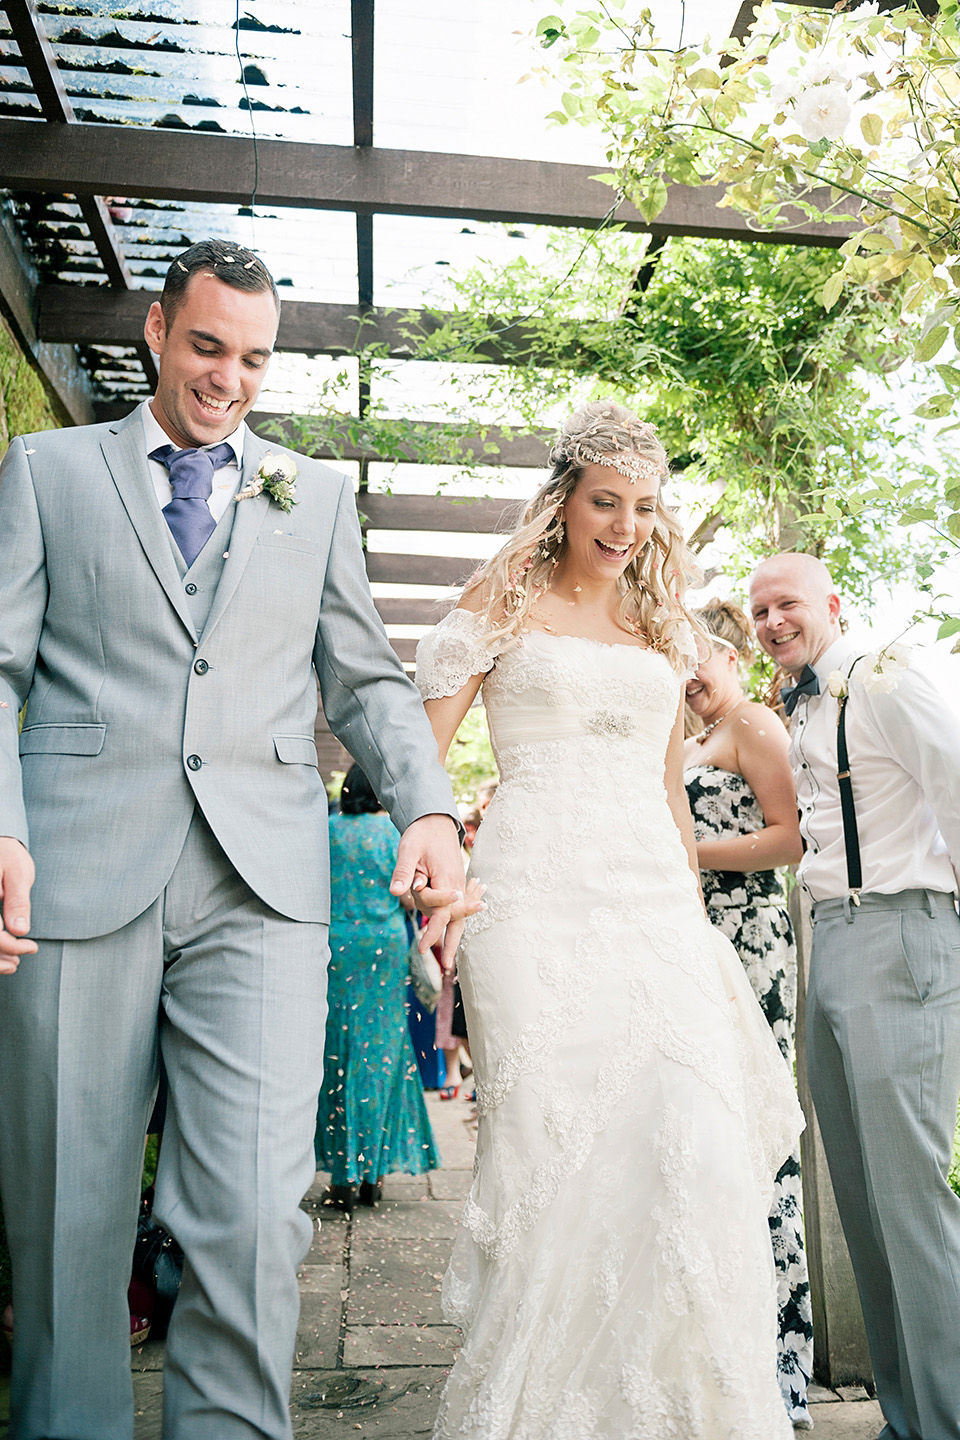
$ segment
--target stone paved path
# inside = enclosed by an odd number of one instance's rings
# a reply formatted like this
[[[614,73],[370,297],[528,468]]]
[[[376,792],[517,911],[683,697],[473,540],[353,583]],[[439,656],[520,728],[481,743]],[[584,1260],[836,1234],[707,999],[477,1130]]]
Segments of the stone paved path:
[[[295,1440],[414,1440],[430,1436],[440,1390],[456,1352],[458,1332],[443,1323],[439,1305],[440,1285],[463,1197],[469,1185],[473,1156],[473,1132],[464,1100],[443,1104],[432,1094],[427,1102],[445,1167],[427,1178],[393,1177],[386,1184],[384,1201],[376,1211],[360,1210],[350,1219],[327,1212],[301,1272],[302,1307],[291,1407]],[[817,1390],[812,1440],[876,1440],[882,1425],[878,1406],[869,1400],[841,1400],[830,1391]],[[137,1410],[135,1440],[159,1440],[163,1345],[149,1342],[132,1356]],[[0,1437],[6,1437],[6,1379],[0,1377]],[[322,1176],[304,1204],[316,1216]]]

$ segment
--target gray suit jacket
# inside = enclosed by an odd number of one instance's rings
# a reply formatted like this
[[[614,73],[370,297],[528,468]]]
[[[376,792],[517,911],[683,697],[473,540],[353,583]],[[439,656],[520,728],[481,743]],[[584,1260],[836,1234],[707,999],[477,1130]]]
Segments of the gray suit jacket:
[[[349,480],[299,454],[298,502],[288,515],[265,495],[237,503],[228,555],[203,633],[197,636],[144,454],[143,428],[137,411],[117,424],[35,434],[14,441],[0,470],[0,832],[28,843],[37,865],[32,933],[43,938],[84,938],[110,932],[131,920],[156,898],[172,873],[197,803],[238,872],[267,905],[292,918],[322,922],[328,918],[327,806],[313,740],[317,675],[329,725],[365,770],[399,830],[424,813],[457,813],[418,694],[390,648],[367,586],[354,497]],[[284,449],[249,434],[244,451],[243,484],[252,479],[264,454]],[[17,713],[25,700],[28,708],[18,746]]]

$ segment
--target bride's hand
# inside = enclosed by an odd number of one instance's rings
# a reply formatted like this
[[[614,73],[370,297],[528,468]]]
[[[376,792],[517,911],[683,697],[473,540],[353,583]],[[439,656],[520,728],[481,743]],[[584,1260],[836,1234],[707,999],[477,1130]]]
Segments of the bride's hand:
[[[483,896],[487,887],[473,878],[468,878],[463,892],[458,892],[452,897],[444,897],[444,903],[435,908],[424,905],[424,894],[421,890],[417,895],[417,903],[428,918],[427,926],[420,933],[419,948],[423,952],[443,936],[440,962],[444,972],[453,972],[456,953],[466,918],[486,908]]]

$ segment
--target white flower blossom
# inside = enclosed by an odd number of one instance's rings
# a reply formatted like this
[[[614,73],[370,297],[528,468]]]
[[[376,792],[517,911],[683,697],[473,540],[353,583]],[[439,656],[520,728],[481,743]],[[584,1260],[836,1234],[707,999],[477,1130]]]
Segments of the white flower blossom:
[[[805,89],[810,86],[816,86],[830,82],[849,85],[851,77],[843,65],[836,56],[830,56],[822,52],[805,63],[802,69],[799,88]]]
[[[910,664],[910,648],[893,642],[878,653],[872,652],[864,656],[857,677],[866,693],[873,694],[889,694],[896,688],[901,674]]]
[[[268,453],[263,459],[253,479],[235,494],[235,502],[257,497],[264,492],[287,514],[296,502],[296,479],[298,472],[296,463],[290,456]]]
[[[878,0],[862,0],[862,2],[849,12],[846,18],[853,21],[859,21],[878,16],[879,8]]]
[[[846,678],[841,670],[835,669],[828,674],[827,683],[828,691],[833,697],[838,699],[843,697],[847,692],[847,683]]]
[[[794,78],[785,78],[772,87],[770,93],[770,99],[778,111],[784,109],[787,105],[796,100],[801,90],[800,82]]]
[[[805,91],[797,102],[796,117],[805,139],[812,144],[824,139],[834,141],[842,136],[851,118],[851,104],[844,86],[836,82],[815,86]]]

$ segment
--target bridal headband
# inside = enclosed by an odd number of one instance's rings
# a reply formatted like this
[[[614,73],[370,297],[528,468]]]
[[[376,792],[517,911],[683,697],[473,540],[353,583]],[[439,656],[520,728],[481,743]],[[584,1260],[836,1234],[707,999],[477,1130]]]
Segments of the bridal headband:
[[[562,428],[548,458],[555,464],[598,464],[614,468],[632,483],[642,480],[662,481],[667,475],[667,457],[652,425],[640,420],[624,407],[608,400],[588,403],[572,414]]]

